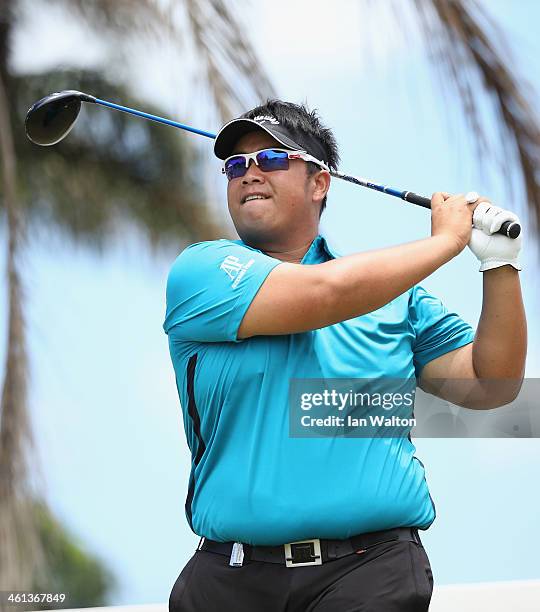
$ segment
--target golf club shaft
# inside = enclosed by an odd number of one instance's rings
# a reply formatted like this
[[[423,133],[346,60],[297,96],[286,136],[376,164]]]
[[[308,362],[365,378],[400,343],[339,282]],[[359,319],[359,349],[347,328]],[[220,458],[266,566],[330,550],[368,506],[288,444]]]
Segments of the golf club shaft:
[[[55,144],[64,138],[69,132],[75,121],[81,106],[81,102],[93,103],[150,120],[159,123],[167,125],[210,138],[216,139],[216,134],[202,130],[148,113],[110,102],[79,91],[68,90],[61,92],[57,92],[38,101],[29,109],[25,122],[28,136],[34,143],[46,146]],[[430,209],[431,205],[430,199],[408,191],[403,191],[382,185],[369,180],[336,171],[331,171],[331,176],[371,189],[397,197],[411,203]],[[513,239],[520,235],[521,227],[517,222],[506,221],[497,232]],[[54,131],[54,120],[60,112],[67,112],[69,120],[56,126],[57,132]],[[31,121],[32,117],[40,118],[33,134],[30,133]],[[47,126],[53,123],[53,138],[46,138]]]
[[[357,177],[336,171],[332,171],[331,175],[337,178],[393,196],[431,210],[431,202],[429,198],[417,194],[409,191],[403,191],[379,184],[364,178]],[[194,128],[171,120],[116,104],[96,98],[94,98],[95,103],[160,123],[168,125],[210,138],[215,138],[216,134]],[[497,233],[513,238],[520,234],[520,225],[514,222],[506,221],[501,227]]]
[[[401,199],[431,210],[431,200],[428,198],[409,191],[402,191],[376,183],[363,178],[349,175],[336,171],[330,171],[331,175],[349,182],[400,198]],[[505,221],[496,233],[506,236],[513,239],[517,238],[521,232],[521,227],[519,223],[511,221]]]
[[[349,182],[400,198],[407,201],[429,209],[431,208],[431,200],[428,198],[409,191],[402,191],[376,183],[364,178],[349,175],[336,171],[331,171],[330,174],[335,177]]]
[[[188,131],[193,133],[211,138],[216,138],[215,134],[201,130],[167,119],[151,114],[116,104],[96,98],[92,101],[100,105],[108,107],[153,121]]]
[[[431,201],[427,198],[408,191],[402,191],[381,185],[362,178],[349,175],[336,171],[332,171],[331,175],[346,181],[391,195],[395,196],[428,209],[431,209]],[[92,97],[92,102],[124,112],[145,118],[149,120],[179,128],[190,132],[212,138],[216,139],[216,134],[195,128],[167,119],[151,114],[96,98]]]

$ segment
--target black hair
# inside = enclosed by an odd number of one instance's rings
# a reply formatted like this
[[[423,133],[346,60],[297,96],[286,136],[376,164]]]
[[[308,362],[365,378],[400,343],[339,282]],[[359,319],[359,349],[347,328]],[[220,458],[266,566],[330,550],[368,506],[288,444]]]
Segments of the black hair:
[[[305,104],[297,104],[276,99],[268,99],[265,103],[243,114],[242,117],[252,119],[258,116],[270,115],[274,117],[285,127],[293,133],[298,132],[318,141],[325,153],[325,162],[331,170],[337,170],[339,159],[338,145],[331,129],[323,125],[316,109],[310,111]],[[307,172],[309,177],[319,171],[320,167],[312,162],[307,162]],[[324,196],[319,215],[321,215],[326,206],[328,196]]]

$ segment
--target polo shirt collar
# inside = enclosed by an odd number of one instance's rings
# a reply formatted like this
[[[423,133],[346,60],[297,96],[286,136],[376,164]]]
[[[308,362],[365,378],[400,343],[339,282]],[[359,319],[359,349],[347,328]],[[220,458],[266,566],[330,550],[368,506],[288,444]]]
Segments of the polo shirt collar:
[[[316,264],[325,262],[331,259],[334,259],[340,256],[334,249],[330,247],[326,238],[319,234],[316,237],[311,244],[308,250],[302,259],[300,264]],[[247,246],[262,253],[262,251],[246,244],[240,239],[233,242]]]
[[[300,264],[316,264],[325,262],[338,256],[329,246],[327,241],[320,233],[313,241],[310,247],[302,259]]]

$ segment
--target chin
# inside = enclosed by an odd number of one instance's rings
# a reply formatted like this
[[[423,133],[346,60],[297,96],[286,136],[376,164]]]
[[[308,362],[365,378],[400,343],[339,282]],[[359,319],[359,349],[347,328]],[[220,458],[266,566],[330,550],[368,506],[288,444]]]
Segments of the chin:
[[[260,248],[272,240],[273,236],[275,240],[276,233],[275,229],[268,227],[268,225],[262,225],[258,226],[255,224],[249,226],[243,225],[235,225],[236,230],[243,243]]]

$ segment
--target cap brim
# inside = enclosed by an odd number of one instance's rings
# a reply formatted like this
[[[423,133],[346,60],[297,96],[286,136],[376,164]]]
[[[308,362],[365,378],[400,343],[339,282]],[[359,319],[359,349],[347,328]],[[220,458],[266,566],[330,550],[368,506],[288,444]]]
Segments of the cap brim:
[[[228,123],[220,130],[215,139],[214,152],[219,159],[225,159],[231,155],[238,140],[248,133],[260,129],[265,131],[285,147],[295,150],[303,150],[303,148],[285,135],[280,133],[279,126],[275,125],[264,126],[254,120],[245,118],[235,119]]]

